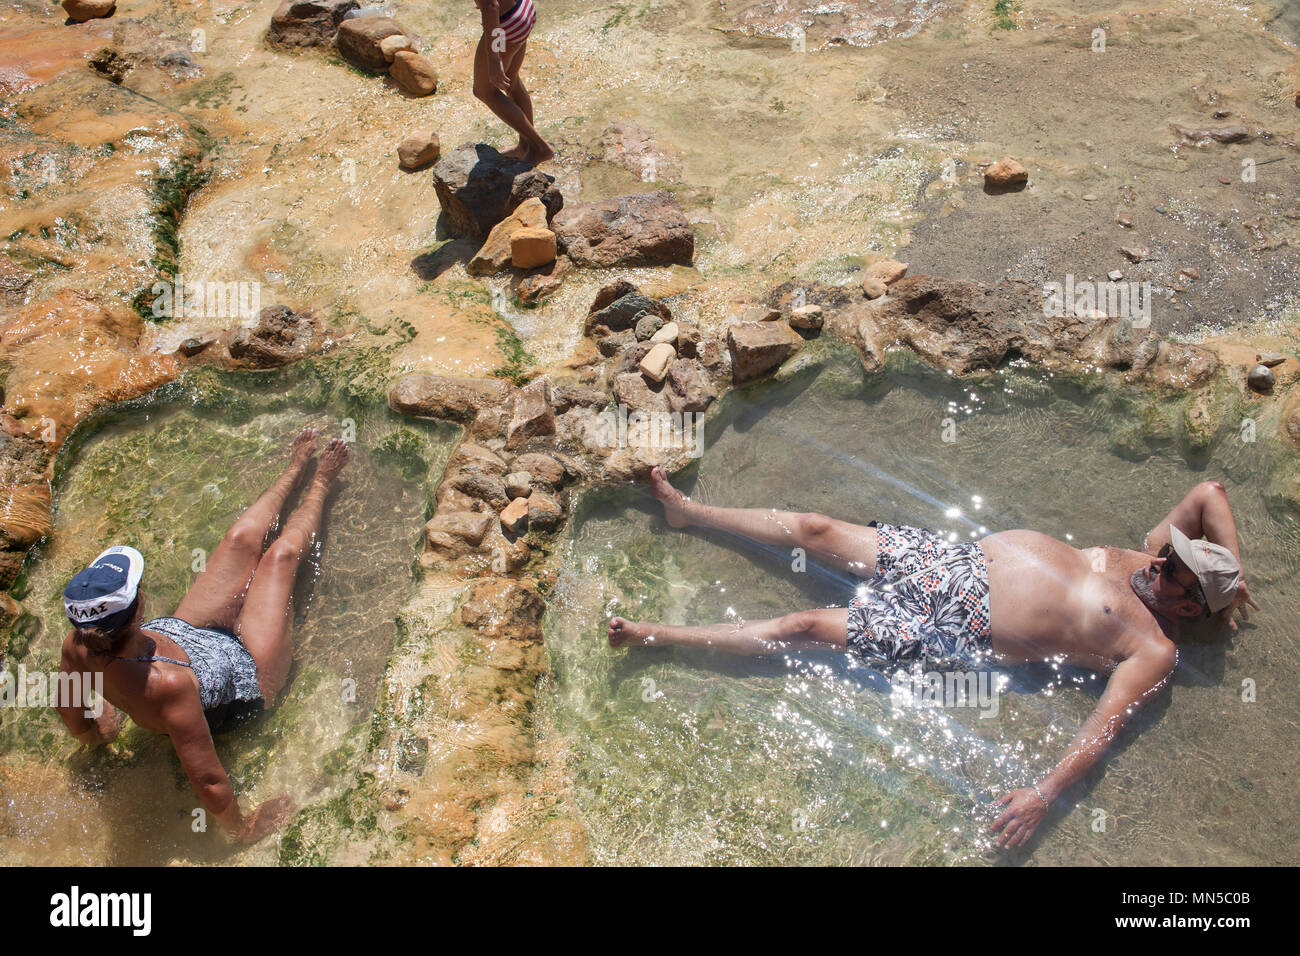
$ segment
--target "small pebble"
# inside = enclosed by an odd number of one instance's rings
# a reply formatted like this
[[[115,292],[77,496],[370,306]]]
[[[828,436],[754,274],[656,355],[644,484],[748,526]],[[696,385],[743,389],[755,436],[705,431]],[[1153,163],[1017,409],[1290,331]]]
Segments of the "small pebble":
[[[1122,271],[1118,270],[1114,270],[1108,273],[1108,278],[1112,281],[1120,281],[1123,277]]]
[[[1093,202],[1097,201],[1098,197],[1094,194],[1090,193],[1087,193],[1082,196],[1083,201],[1088,202]]]

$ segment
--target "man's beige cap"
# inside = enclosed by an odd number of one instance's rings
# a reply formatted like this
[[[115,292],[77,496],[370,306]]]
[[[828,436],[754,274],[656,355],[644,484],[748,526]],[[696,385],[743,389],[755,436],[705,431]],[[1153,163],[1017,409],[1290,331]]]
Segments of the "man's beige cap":
[[[1236,558],[1227,548],[1204,539],[1191,540],[1171,523],[1170,536],[1173,549],[1198,579],[1211,612],[1217,612],[1230,605],[1234,599],[1240,578],[1241,568]]]

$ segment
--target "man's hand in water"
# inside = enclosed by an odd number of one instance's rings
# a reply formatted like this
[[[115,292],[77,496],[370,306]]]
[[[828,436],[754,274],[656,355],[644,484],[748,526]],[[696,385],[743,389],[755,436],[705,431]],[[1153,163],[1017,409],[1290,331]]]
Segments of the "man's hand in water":
[[[1233,602],[1229,607],[1220,612],[1222,620],[1235,632],[1238,628],[1237,622],[1232,615],[1239,610],[1243,621],[1249,621],[1248,607],[1257,611],[1261,609],[1250,595],[1244,577],[1239,582]]]
[[[1003,831],[997,841],[1000,848],[1009,849],[1024,845],[1030,838],[1046,814],[1047,808],[1037,792],[1032,788],[1022,788],[1005,795],[994,803],[999,806],[1006,804],[1008,808],[996,819],[989,832]]]
[[[288,794],[282,794],[264,802],[244,818],[243,826],[238,836],[239,842],[246,845],[254,844],[284,825],[297,809]]]

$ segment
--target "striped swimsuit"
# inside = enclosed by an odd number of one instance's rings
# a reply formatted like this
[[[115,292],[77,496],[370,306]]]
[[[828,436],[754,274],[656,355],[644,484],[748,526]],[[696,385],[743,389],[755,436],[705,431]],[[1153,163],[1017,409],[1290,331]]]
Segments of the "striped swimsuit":
[[[500,27],[504,32],[505,38],[510,45],[517,45],[525,41],[533,28],[536,18],[536,12],[533,0],[517,0],[508,10],[500,15]]]

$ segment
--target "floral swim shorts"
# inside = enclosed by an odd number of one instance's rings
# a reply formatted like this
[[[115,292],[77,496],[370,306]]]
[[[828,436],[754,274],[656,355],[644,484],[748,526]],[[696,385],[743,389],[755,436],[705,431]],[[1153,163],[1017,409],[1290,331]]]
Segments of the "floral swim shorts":
[[[878,535],[877,568],[872,578],[862,584],[849,606],[847,646],[874,667],[887,671],[916,662],[942,669],[970,670],[988,662],[992,655],[988,573],[985,555],[978,542],[953,542],[929,530],[875,523]]]

